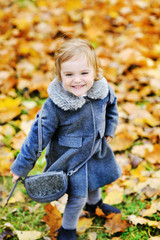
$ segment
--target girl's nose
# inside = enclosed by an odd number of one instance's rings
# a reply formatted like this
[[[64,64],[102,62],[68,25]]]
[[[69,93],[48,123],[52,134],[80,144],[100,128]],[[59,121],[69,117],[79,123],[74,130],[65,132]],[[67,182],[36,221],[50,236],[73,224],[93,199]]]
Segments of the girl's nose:
[[[81,82],[81,80],[80,76],[75,76],[74,82],[75,81],[77,83]]]

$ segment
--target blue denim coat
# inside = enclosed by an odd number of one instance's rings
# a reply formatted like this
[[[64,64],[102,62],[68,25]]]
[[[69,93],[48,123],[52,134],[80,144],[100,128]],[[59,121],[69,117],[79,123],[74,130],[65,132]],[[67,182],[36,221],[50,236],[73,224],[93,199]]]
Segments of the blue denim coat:
[[[81,169],[70,177],[69,178],[69,185],[68,192],[69,194],[81,197],[86,197],[88,190],[91,191],[110,183],[116,180],[122,174],[122,170],[116,160],[113,152],[105,139],[106,136],[114,136],[118,121],[117,101],[114,92],[108,84],[105,78],[100,79],[102,80],[95,81],[93,86],[87,93],[87,97],[78,97],[67,91],[63,87],[61,83],[58,79],[54,79],[49,86],[48,91],[49,97],[44,104],[43,108],[42,117],[43,143],[43,149],[46,148],[46,166],[44,172],[52,165],[51,170],[63,170],[67,172],[73,168],[79,163],[88,158],[89,160]],[[30,131],[22,146],[21,150],[11,167],[12,172],[22,177],[26,176],[34,166],[37,159],[38,141],[38,123],[39,113],[38,113]]]

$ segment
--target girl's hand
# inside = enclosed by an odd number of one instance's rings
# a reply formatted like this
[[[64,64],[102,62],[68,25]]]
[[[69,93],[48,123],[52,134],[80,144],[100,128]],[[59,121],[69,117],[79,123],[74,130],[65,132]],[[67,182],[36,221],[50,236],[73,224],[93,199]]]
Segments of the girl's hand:
[[[112,137],[111,136],[107,136],[106,139],[106,140],[109,144],[112,139]]]
[[[10,172],[13,176],[12,182],[13,184],[21,177],[15,174],[11,171]]]

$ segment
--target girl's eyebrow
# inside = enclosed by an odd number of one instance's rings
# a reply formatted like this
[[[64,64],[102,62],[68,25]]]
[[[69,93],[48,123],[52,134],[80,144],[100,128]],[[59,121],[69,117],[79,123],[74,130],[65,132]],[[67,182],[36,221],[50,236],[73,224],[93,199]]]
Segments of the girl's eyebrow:
[[[85,69],[80,72],[86,71],[90,71],[90,69]]]
[[[72,71],[63,71],[65,72],[61,71],[65,74],[66,73],[72,73]]]

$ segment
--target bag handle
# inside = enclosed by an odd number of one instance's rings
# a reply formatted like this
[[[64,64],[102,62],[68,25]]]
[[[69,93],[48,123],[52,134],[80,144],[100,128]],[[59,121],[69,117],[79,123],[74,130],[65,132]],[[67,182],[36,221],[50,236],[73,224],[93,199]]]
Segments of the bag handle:
[[[37,157],[39,158],[42,152],[42,139],[43,135],[42,130],[42,113],[44,106],[45,105],[43,105],[39,114],[38,125],[38,150]],[[81,168],[85,165],[90,158],[90,155],[88,158],[83,161],[79,164],[77,165],[72,169],[67,172],[67,176],[71,176],[75,173]],[[91,103],[91,108],[93,116],[93,119],[95,119],[94,117],[94,113],[93,108]],[[95,135],[95,121],[94,123],[94,137]],[[92,145],[92,151],[90,152],[93,152],[93,147]],[[51,164],[50,169],[52,166]]]
[[[42,150],[42,136],[43,138],[42,133],[42,113],[44,106],[45,105],[43,105],[39,114],[38,125],[38,148],[37,159],[41,156]]]

